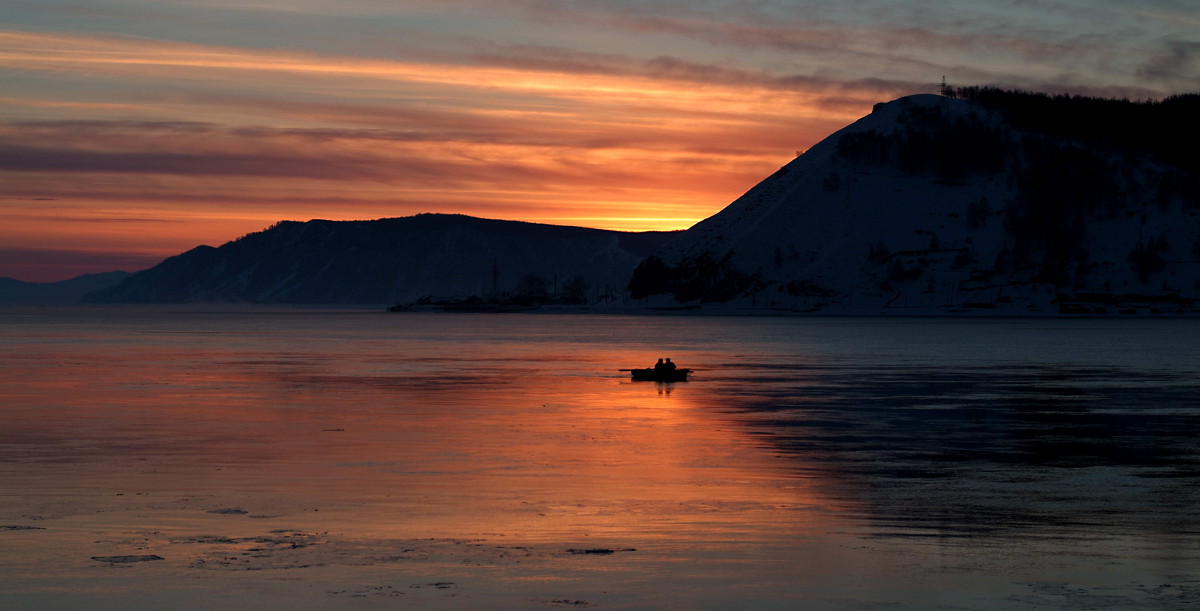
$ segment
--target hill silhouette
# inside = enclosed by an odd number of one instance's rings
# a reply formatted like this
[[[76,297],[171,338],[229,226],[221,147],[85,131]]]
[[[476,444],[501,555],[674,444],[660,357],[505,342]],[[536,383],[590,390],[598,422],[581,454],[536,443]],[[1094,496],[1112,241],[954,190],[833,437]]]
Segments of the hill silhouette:
[[[1188,153],[1199,134],[1200,95],[1139,102],[967,87],[943,90],[946,95],[915,95],[876,105],[872,113],[823,140],[773,173],[717,214],[680,233],[628,233],[437,214],[369,221],[287,221],[216,248],[201,246],[85,298],[91,302],[392,303],[563,299],[584,302],[642,299],[645,305],[854,313],[939,312],[1053,313],[1058,312],[1192,312],[1200,293],[1200,158]]]
[[[1159,102],[1134,102],[967,88],[948,96],[917,95],[878,105],[873,113],[831,136],[779,170],[723,210],[678,237],[637,267],[629,285],[633,297],[665,296],[680,302],[726,303],[741,306],[830,311],[897,310],[905,307],[952,311],[971,305],[1008,311],[1055,311],[1078,301],[1100,304],[1090,310],[1189,310],[1200,294],[1200,177],[1194,156],[1183,154],[1194,142],[1200,96],[1179,96]]]
[[[671,235],[662,233],[631,233],[475,218],[461,215],[425,214],[415,216],[364,221],[285,221],[217,248],[202,246],[168,259],[153,268],[135,274],[114,287],[89,294],[84,300],[91,303],[135,302],[140,303],[224,302],[318,304],[390,304],[428,300],[485,297],[536,289],[539,281],[547,292],[554,291],[555,279],[591,299],[620,291],[635,264]]]

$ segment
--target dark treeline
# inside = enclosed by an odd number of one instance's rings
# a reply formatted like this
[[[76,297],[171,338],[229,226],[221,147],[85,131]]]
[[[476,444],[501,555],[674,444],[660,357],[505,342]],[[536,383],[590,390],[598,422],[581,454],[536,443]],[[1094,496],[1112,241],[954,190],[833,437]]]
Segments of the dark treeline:
[[[895,132],[888,134],[872,131],[842,134],[837,143],[836,158],[854,163],[866,163],[892,167],[904,172],[932,174],[944,182],[957,182],[976,172],[996,172],[1004,170],[1010,142],[1009,136],[1003,128],[986,124],[974,115],[966,117],[950,117],[941,108],[912,106],[898,116]]]
[[[1186,94],[1171,96],[1161,100],[1136,101],[1061,94],[1055,95],[990,87],[969,86],[946,89],[948,95],[974,101],[1003,114],[1012,127],[1100,146],[1151,153],[1161,161],[1191,172],[1200,171],[1200,157],[1189,150],[1200,137],[1200,94]]]
[[[1112,217],[1145,213],[1144,206],[1167,207],[1177,202],[1187,208],[1200,207],[1200,157],[1184,150],[1200,135],[1200,95],[1176,96],[1165,100],[1142,102],[1002,90],[994,88],[966,87],[942,92],[945,96],[969,99],[1004,118],[1001,126],[974,112],[956,115],[939,106],[913,105],[902,110],[891,133],[872,131],[844,134],[837,144],[836,159],[853,164],[871,164],[917,174],[926,174],[943,183],[958,183],[977,173],[1002,173],[1014,196],[1004,204],[1006,228],[1013,246],[995,262],[998,270],[1038,269],[1038,279],[1058,284],[1080,279],[1089,269],[1083,242],[1083,224],[1088,216]],[[1143,279],[1155,270],[1155,259],[1169,246],[1151,235],[1131,247],[1130,261]],[[1166,166],[1157,168],[1135,161],[1146,155]]]
[[[729,252],[719,259],[707,250],[695,257],[686,257],[676,265],[669,265],[657,256],[651,256],[641,262],[634,271],[627,288],[634,299],[641,299],[655,294],[670,293],[680,302],[688,302],[693,300],[723,302],[731,299],[747,289],[755,282],[755,278],[740,271],[729,263],[733,253]]]

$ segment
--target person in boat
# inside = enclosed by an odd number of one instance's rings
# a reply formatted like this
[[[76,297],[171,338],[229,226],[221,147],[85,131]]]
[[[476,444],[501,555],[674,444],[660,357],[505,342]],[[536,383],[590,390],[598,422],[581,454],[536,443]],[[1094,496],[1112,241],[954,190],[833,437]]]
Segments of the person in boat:
[[[657,362],[653,367],[653,369],[656,373],[664,371],[665,365],[663,358],[659,358]]]
[[[666,358],[663,366],[662,370],[668,372],[672,372],[676,369],[676,365],[672,362],[670,358]]]

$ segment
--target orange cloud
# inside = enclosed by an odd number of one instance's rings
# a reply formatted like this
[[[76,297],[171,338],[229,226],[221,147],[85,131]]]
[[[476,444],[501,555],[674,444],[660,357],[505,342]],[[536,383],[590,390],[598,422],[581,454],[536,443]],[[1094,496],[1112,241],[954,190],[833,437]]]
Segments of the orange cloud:
[[[221,243],[279,220],[375,218],[432,211],[627,230],[682,229],[718,211],[793,155],[864,111],[830,110],[827,96],[745,74],[721,74],[704,83],[702,69],[609,65],[578,73],[554,66],[510,66],[394,61],[115,37],[0,31],[0,67],[73,83],[101,80],[118,84],[84,100],[12,92],[16,104],[0,114],[0,172],[8,198],[54,198],[63,216],[7,212],[0,239],[42,250],[81,240],[106,248],[174,254],[197,243]],[[103,222],[106,215],[124,219],[175,219],[184,223]],[[36,243],[18,242],[18,234],[38,236]]]

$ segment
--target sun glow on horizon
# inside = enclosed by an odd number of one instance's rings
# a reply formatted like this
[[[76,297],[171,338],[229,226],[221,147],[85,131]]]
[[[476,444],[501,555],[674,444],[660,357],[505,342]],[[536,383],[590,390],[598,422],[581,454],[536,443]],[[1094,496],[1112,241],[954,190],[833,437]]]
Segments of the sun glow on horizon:
[[[18,70],[46,82],[92,80],[101,75],[147,93],[136,102],[124,92],[100,89],[86,102],[67,98],[7,96],[20,102],[0,112],[0,145],[19,152],[19,160],[0,171],[7,184],[7,202],[29,202],[0,210],[9,249],[39,251],[87,242],[98,260],[134,251],[164,258],[198,244],[223,243],[287,218],[382,218],[434,212],[625,231],[681,230],[718,211],[787,160],[788,154],[837,127],[846,115],[821,109],[814,94],[636,74],[354,58],[279,50],[224,47],[126,37],[0,30],[0,69]],[[71,120],[50,120],[37,114],[65,108],[77,114]],[[237,96],[222,91],[261,84]],[[148,82],[157,82],[164,93],[144,90]],[[46,265],[29,279],[47,280]],[[2,268],[20,267],[0,258]]]
[[[147,3],[143,0],[93,0],[87,15],[55,3],[20,3],[7,9],[0,32],[0,245],[0,275],[29,280],[64,279],[132,253],[174,254],[197,243],[223,243],[282,219],[391,217],[433,212],[625,230],[677,230],[716,213],[802,151],[870,111],[874,103],[934,89],[941,74],[962,82],[1147,97],[1184,92],[1196,82],[1195,65],[1179,54],[1194,22],[1175,7],[1151,5],[1035,16],[1032,8],[961,5],[965,18],[928,24],[923,13],[881,6],[875,11],[830,10],[819,24],[797,7],[771,0],[751,6],[677,6],[671,12],[640,1],[616,8],[602,3],[371,3],[349,0],[318,8],[284,3]],[[1116,15],[1128,26],[1120,32],[1095,33]],[[95,253],[87,262],[69,253]]]

